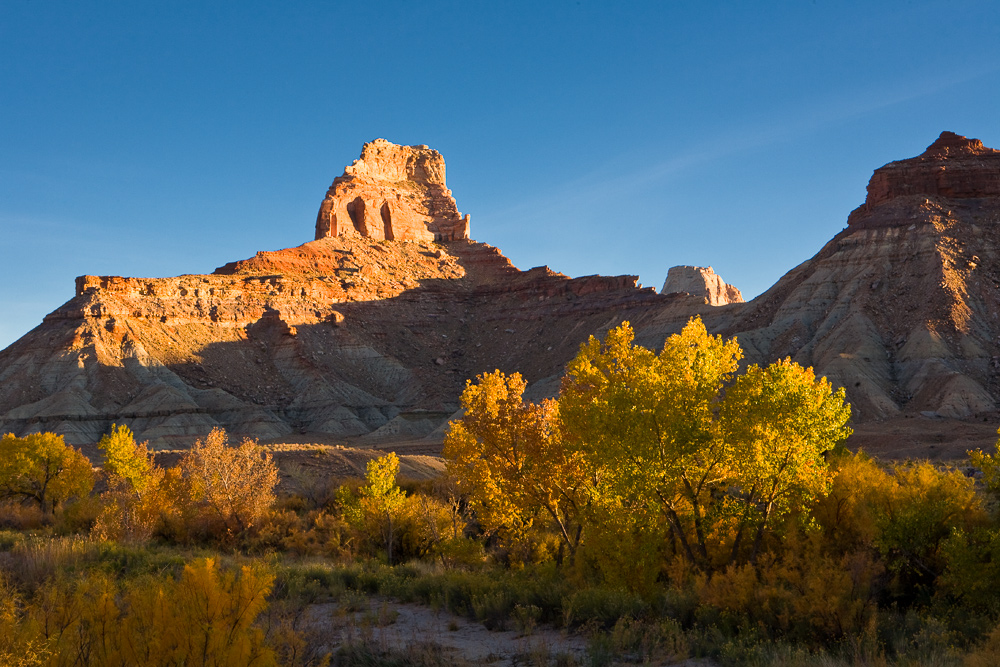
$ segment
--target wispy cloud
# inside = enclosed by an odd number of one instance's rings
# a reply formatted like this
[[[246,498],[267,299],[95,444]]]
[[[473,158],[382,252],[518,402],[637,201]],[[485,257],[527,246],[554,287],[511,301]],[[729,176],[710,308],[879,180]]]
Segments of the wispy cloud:
[[[621,198],[644,190],[698,167],[737,154],[796,140],[833,125],[933,96],[999,72],[1000,66],[966,68],[966,75],[956,77],[954,72],[928,77],[892,83],[874,88],[859,89],[813,100],[794,111],[774,118],[766,126],[730,127],[664,160],[611,174],[606,168],[592,170],[535,196],[520,200],[508,208],[493,211],[488,217],[499,219],[515,219],[527,216],[534,219],[604,206],[613,198]],[[620,157],[611,164],[623,164],[629,161],[624,157]]]

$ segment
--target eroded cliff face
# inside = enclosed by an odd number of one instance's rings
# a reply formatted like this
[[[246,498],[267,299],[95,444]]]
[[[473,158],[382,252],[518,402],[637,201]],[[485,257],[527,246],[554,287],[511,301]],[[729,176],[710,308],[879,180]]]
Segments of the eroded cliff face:
[[[985,147],[980,140],[968,138],[946,131],[922,154],[913,158],[892,162],[876,170],[868,184],[866,202],[849,216],[849,226],[898,225],[900,218],[900,207],[918,206],[931,199],[974,200],[1000,198],[1000,151]],[[887,209],[885,204],[896,204]]]
[[[383,446],[407,441],[410,453],[435,453],[467,379],[487,370],[520,371],[529,382],[529,398],[555,395],[564,366],[588,337],[630,320],[640,344],[657,349],[692,316],[700,315],[711,332],[738,336],[749,362],[766,363],[788,356],[844,387],[854,408],[855,444],[880,446],[887,455],[960,455],[967,447],[993,444],[1000,385],[1000,157],[979,142],[946,132],[923,155],[882,166],[872,177],[866,202],[849,216],[849,225],[812,258],[789,272],[770,290],[748,303],[709,268],[684,267],[670,272],[662,294],[636,287],[636,276],[569,278],[543,267],[520,272],[496,248],[464,238],[467,228],[444,184],[444,162],[436,151],[375,141],[334,184],[321,209],[316,241],[227,264],[211,274],[154,279],[86,276],[77,279],[77,295],[0,355],[0,432],[58,431],[74,443],[91,447],[114,422],[126,424],[155,447],[184,447],[221,425],[238,437]],[[391,215],[382,227],[365,216],[389,202]]]
[[[723,330],[736,335],[753,360],[764,361],[789,356],[846,388],[858,421],[888,419],[904,414],[967,419],[980,414],[993,421],[1000,391],[1000,158],[1000,152],[983,147],[981,142],[945,132],[919,157],[887,164],[872,175],[866,202],[849,216],[849,225],[811,259],[789,272],[772,288],[746,306]]]
[[[184,447],[221,425],[236,437],[363,444],[419,440],[431,435],[424,448],[410,446],[409,453],[438,452],[442,428],[458,408],[458,397],[467,378],[497,369],[525,374],[539,395],[554,393],[563,364],[589,335],[617,324],[620,316],[638,318],[654,304],[676,300],[636,286],[636,276],[568,278],[543,267],[520,272],[494,247],[469,241],[438,243],[376,240],[355,235],[327,238],[226,265],[212,274],[157,279],[85,276],[77,280],[77,296],[46,317],[43,324],[0,354],[0,431],[22,433],[45,429],[65,434],[71,443],[92,446],[113,422],[125,423],[156,448]]]
[[[459,213],[451,191],[446,188],[444,160],[440,153],[425,146],[399,146],[381,138],[365,144],[360,158],[345,168],[344,174],[334,180],[321,206],[317,217],[315,238],[357,236],[383,240],[450,241],[469,238],[470,216]]]

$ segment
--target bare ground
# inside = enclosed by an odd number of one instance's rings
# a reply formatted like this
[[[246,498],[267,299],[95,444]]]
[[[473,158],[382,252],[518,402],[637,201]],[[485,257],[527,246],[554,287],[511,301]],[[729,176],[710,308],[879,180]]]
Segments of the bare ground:
[[[548,626],[531,627],[525,632],[513,630],[490,631],[481,624],[447,612],[416,604],[402,603],[380,596],[372,596],[359,601],[313,604],[307,610],[302,621],[316,646],[323,652],[333,652],[342,647],[360,644],[380,652],[401,652],[413,656],[421,653],[435,657],[431,664],[487,664],[498,667],[514,667],[520,665],[580,665],[589,663],[588,638],[579,633],[562,631]],[[709,667],[713,664],[708,660],[690,659],[678,662],[665,655],[662,661],[658,660],[645,664],[696,667]]]

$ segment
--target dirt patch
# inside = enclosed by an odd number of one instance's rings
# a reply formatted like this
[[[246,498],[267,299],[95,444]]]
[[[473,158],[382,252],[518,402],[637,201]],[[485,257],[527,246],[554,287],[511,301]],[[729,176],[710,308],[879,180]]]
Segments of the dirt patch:
[[[980,421],[950,419],[907,415],[880,422],[853,424],[854,434],[847,440],[847,446],[853,450],[863,449],[866,453],[883,460],[927,459],[938,461],[967,461],[967,451],[975,448],[991,453],[997,440],[996,415],[991,415]]]
[[[441,651],[445,657],[456,662],[485,663],[499,667],[512,666],[525,663],[544,664],[560,659],[567,664],[582,664],[587,656],[588,640],[579,634],[567,633],[548,627],[536,627],[525,633],[512,630],[490,631],[481,624],[446,612],[415,604],[399,603],[383,597],[373,596],[364,601],[313,604],[308,608],[303,620],[313,638],[323,643],[322,650],[331,652],[348,645],[362,643],[381,651]]]

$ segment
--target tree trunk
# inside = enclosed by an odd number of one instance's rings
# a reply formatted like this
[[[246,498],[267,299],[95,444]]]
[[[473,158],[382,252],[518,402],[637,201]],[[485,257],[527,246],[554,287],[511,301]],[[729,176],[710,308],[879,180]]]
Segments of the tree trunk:
[[[679,518],[673,508],[667,507],[667,514],[672,530],[676,535],[682,546],[684,552],[687,557],[689,562],[696,567],[700,567],[699,563],[683,531]]]
[[[393,524],[391,515],[388,515],[388,528],[387,551],[387,556],[388,564],[391,566],[393,563],[392,546],[393,548]]]
[[[773,501],[767,503],[766,507],[755,537],[750,563],[756,565],[757,559],[762,541],[762,539],[770,512],[773,506]]]

